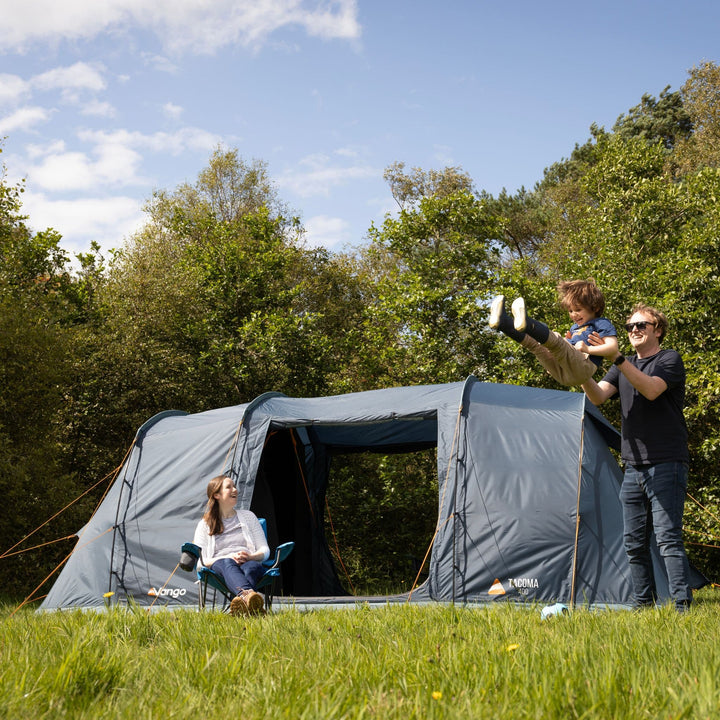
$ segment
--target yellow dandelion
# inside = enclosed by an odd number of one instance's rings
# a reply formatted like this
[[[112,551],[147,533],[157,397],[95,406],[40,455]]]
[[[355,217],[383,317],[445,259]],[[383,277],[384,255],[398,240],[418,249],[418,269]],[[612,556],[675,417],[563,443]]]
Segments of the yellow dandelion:
[[[432,697],[434,700],[438,700],[442,699],[442,692],[437,690],[432,692]]]
[[[115,593],[112,591],[110,591],[103,594],[104,599],[105,598],[109,598],[113,596],[114,596]]]
[[[518,643],[514,643],[507,646],[506,650],[508,653],[513,652],[519,648],[520,647]]]

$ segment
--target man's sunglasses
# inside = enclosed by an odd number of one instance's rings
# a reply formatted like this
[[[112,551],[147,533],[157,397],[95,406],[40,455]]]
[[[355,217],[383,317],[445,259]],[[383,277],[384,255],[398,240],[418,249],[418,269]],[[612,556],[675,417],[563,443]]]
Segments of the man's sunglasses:
[[[645,321],[640,321],[638,322],[633,322],[625,324],[625,328],[628,333],[633,331],[634,327],[635,328],[640,331],[644,331],[649,324],[653,326],[657,324],[655,322]]]

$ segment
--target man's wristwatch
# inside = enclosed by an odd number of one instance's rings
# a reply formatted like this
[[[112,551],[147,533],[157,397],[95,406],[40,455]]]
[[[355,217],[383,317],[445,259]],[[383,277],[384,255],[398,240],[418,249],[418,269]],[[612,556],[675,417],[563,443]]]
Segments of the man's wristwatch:
[[[619,366],[626,361],[625,355],[620,354],[613,362],[614,365]]]

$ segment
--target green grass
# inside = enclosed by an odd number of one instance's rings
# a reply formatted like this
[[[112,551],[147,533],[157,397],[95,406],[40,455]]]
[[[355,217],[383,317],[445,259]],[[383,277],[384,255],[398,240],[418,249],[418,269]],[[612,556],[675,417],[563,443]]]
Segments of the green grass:
[[[12,615],[13,605],[0,606],[0,717],[12,720],[26,718],[296,718],[504,718],[628,718],[716,718],[720,716],[720,602],[717,591],[704,590],[689,614],[680,617],[670,607],[638,613],[577,610],[569,616],[540,620],[540,607],[520,608],[498,605],[481,609],[438,605],[279,612],[264,618],[234,618],[216,613],[132,611],[116,609],[106,614],[67,612],[38,615],[25,608]]]

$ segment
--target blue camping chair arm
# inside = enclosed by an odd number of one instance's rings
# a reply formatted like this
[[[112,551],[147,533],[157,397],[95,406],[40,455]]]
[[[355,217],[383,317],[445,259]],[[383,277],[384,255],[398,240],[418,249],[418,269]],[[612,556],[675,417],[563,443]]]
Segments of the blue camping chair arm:
[[[274,557],[262,562],[263,566],[269,570],[277,568],[288,556],[294,548],[294,542],[290,541],[277,546]]]
[[[280,565],[294,549],[294,542],[290,541],[282,544],[277,547],[273,558],[270,558],[262,563],[266,569],[265,573],[258,582],[257,589],[261,590],[265,593],[267,605],[271,607],[274,594],[274,582],[280,575]]]
[[[204,565],[202,557],[202,551],[200,547],[194,543],[186,542],[181,546],[181,558],[180,567],[185,570],[190,572],[195,570],[199,580],[215,579],[217,584],[222,585],[221,591],[225,587],[221,577],[210,567]]]
[[[202,564],[201,555],[201,548],[193,543],[187,542],[181,546],[181,554],[180,567],[184,570],[189,572],[194,571],[198,563]]]

